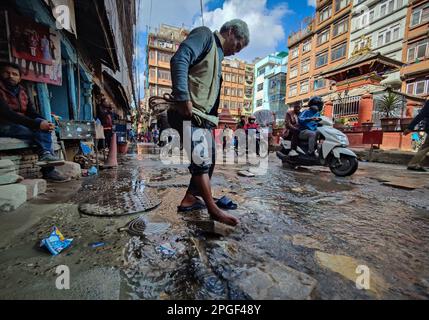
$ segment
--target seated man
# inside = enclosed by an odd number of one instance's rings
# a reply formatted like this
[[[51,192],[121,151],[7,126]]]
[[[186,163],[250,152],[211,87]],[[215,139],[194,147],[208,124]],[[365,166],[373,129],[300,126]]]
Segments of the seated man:
[[[320,120],[321,115],[320,113],[323,109],[323,104],[324,106],[323,100],[319,97],[312,97],[308,103],[309,109],[303,112],[299,117],[299,121],[301,133],[300,134],[300,139],[304,140],[308,140],[309,147],[308,150],[308,154],[311,156],[315,154],[316,143],[317,139],[317,127]]]
[[[19,66],[11,63],[0,63],[0,137],[6,137],[30,140],[38,146],[39,161],[47,165],[42,168],[43,177],[48,180],[55,182],[61,182],[67,180],[54,169],[54,165],[60,165],[65,163],[54,156],[52,137],[52,133],[55,129],[55,125],[42,118],[35,110],[26,93],[24,88],[20,85],[21,79],[21,71]]]
[[[295,104],[292,110],[290,110],[286,113],[285,126],[285,130],[284,135],[285,139],[291,136],[291,151],[288,156],[298,156],[297,149],[299,142],[300,129],[299,126],[299,121],[298,116],[299,118],[301,106],[299,104]]]

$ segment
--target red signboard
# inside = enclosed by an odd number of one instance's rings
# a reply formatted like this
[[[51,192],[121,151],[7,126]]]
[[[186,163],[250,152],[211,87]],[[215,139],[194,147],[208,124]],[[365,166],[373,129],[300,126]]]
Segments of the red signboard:
[[[376,145],[381,145],[383,142],[383,131],[380,130],[378,131],[363,132],[363,144]]]
[[[30,18],[16,15],[9,12],[10,30],[10,41],[12,57],[12,62],[17,63],[23,70],[22,78],[29,81],[40,82],[62,86],[62,70],[60,34],[47,26],[37,23]]]

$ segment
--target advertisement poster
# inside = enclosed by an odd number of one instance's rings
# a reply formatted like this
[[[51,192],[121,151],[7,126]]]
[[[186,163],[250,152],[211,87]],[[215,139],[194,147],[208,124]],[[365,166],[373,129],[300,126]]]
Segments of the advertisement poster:
[[[20,65],[23,71],[23,79],[25,80],[50,84],[61,86],[62,82],[61,49],[61,43],[60,34],[55,30],[43,25],[36,23],[32,19],[15,15],[9,13],[10,29],[10,40],[12,56],[12,62]]]

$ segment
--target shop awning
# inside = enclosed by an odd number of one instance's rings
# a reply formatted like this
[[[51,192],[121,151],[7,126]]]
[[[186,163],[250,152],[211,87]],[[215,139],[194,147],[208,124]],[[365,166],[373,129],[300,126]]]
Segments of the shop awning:
[[[114,71],[119,71],[119,62],[115,42],[115,38],[109,22],[104,2],[103,0],[75,0],[76,11],[77,33],[79,41],[83,43],[91,56],[99,60],[100,62]]]
[[[109,93],[116,103],[118,107],[120,107],[124,110],[128,112],[131,110],[130,106],[125,89],[123,88],[122,84],[107,72],[103,71],[104,86],[105,90]]]

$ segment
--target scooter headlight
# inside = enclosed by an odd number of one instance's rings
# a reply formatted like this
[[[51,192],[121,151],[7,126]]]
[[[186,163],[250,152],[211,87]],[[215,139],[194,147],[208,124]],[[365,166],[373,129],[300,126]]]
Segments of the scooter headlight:
[[[346,145],[350,144],[349,143],[347,136],[345,135],[338,134],[337,137],[337,138],[341,144]]]

